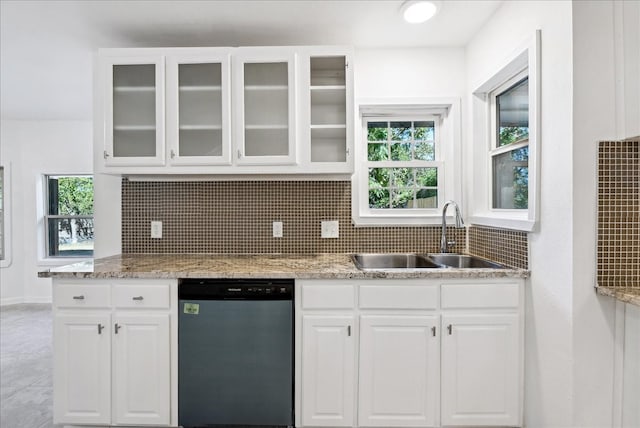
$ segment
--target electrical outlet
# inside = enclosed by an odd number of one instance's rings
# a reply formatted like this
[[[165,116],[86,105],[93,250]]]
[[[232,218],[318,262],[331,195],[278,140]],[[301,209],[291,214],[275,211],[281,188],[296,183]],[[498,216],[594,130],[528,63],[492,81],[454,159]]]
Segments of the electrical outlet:
[[[275,238],[282,238],[283,236],[283,222],[281,221],[273,221],[272,226],[272,236]]]
[[[339,238],[339,221],[321,221],[321,238]]]
[[[151,221],[151,238],[159,239],[162,238],[162,221]]]

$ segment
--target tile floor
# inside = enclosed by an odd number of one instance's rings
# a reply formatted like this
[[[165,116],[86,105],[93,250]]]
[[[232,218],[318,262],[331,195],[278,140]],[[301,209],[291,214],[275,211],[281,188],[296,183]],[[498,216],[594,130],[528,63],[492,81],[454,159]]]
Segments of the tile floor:
[[[53,428],[52,417],[52,313],[50,304],[19,304],[0,307],[0,428]]]

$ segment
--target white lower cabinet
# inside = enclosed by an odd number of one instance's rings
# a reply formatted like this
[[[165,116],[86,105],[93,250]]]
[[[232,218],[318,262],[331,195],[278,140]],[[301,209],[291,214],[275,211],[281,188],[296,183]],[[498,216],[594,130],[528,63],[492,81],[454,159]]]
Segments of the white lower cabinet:
[[[169,423],[170,409],[170,343],[169,314],[151,315],[129,315],[116,313],[114,317],[114,327],[118,331],[114,334],[113,349],[113,359],[114,375],[113,379],[114,399],[114,422],[119,424],[148,425]]]
[[[453,426],[516,426],[520,424],[520,395],[519,332],[519,316],[515,314],[500,314],[486,315],[442,315],[443,336],[442,341],[442,424]]]
[[[70,423],[105,424],[111,421],[110,411],[111,407],[111,344],[110,313],[92,314],[69,314],[56,314],[54,322],[54,396],[54,423]]]
[[[171,313],[177,309],[170,296],[170,283],[154,285],[141,281],[118,282],[90,281],[60,283],[54,279],[54,424],[86,425],[90,424],[142,426],[174,426],[176,418],[172,418],[172,374],[175,370],[172,364],[172,343],[175,339]],[[128,285],[134,293],[126,293]]]
[[[430,280],[426,279],[386,280],[353,280],[350,286],[343,281],[299,280],[301,288],[302,357],[301,414],[299,424],[305,427],[355,427],[522,426],[523,330],[523,279],[504,278],[480,280]]]
[[[323,316],[316,316],[308,315],[303,317],[303,342],[302,351],[304,384],[303,389],[304,400],[302,412],[303,424],[307,426],[322,426],[351,427],[354,423],[355,350],[355,341],[353,334],[355,327],[354,316],[329,315]]]
[[[396,426],[405,427],[431,427],[437,425],[437,402],[439,379],[438,361],[439,353],[438,339],[436,336],[437,316],[378,316],[362,315],[360,322],[359,409],[359,426],[388,427]]]

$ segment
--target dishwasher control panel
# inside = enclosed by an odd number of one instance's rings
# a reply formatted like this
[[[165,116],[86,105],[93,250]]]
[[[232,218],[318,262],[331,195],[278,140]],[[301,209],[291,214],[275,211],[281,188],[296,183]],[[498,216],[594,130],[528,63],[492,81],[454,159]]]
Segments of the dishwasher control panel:
[[[222,300],[231,299],[270,300],[292,300],[294,291],[294,281],[287,279],[267,280],[259,279],[191,279],[181,279],[179,282],[179,299],[188,299]]]

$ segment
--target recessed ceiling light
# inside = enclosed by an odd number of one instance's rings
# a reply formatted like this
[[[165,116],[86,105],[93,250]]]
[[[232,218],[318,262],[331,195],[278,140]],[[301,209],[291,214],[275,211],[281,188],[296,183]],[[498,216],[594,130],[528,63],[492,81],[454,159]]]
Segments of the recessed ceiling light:
[[[401,10],[404,20],[410,23],[423,23],[435,16],[440,7],[440,1],[406,1],[402,6]]]

